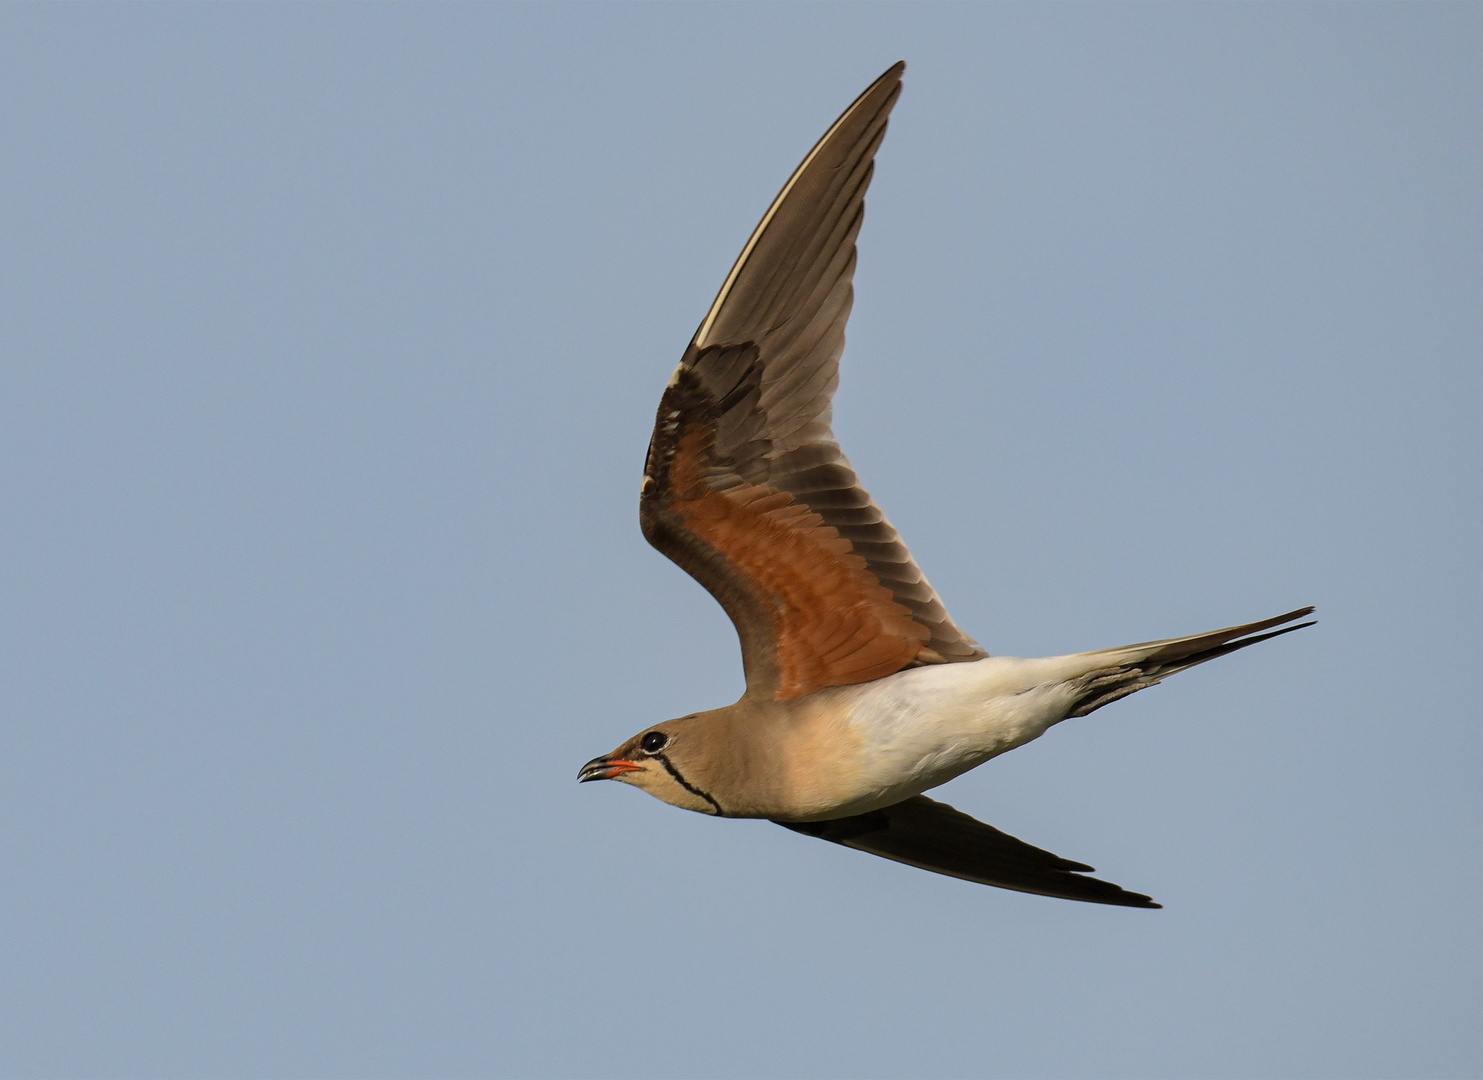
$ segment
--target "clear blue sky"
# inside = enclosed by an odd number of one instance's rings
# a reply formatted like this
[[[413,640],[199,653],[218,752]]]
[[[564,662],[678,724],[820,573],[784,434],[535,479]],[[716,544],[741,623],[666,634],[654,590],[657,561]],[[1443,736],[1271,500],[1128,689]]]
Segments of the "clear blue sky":
[[[17,1076],[1476,1076],[1483,1071],[1479,677],[1483,350],[1483,6],[5,6],[0,28],[0,1073]],[[1320,626],[1223,660],[1052,732],[942,789],[945,801],[1164,902],[1158,913],[1076,905],[933,877],[757,822],[709,821],[615,785],[576,785],[575,768],[653,720],[730,702],[742,686],[736,642],[719,607],[640,538],[635,514],[641,463],[660,389],[753,224],[813,139],[896,58],[910,64],[869,197],[836,425],[847,451],[961,624],[995,653],[1046,655],[1194,632],[1317,603]]]

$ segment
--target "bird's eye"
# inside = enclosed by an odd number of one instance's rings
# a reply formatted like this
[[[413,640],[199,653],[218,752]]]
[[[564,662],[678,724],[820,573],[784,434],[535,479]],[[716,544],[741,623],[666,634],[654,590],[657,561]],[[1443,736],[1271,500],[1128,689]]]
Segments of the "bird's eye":
[[[643,736],[640,742],[641,749],[647,753],[655,753],[662,749],[668,742],[668,737],[664,732],[652,731]]]

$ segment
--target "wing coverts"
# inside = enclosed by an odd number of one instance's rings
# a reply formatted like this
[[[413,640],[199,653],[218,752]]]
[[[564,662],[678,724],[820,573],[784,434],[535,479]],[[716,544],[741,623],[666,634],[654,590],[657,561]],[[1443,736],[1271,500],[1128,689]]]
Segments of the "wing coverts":
[[[661,399],[645,471],[640,517],[646,539],[704,584],[731,617],[741,641],[749,692],[769,692],[780,700],[795,699],[825,687],[875,680],[915,664],[976,660],[987,654],[957,628],[890,523],[861,486],[831,431],[831,405],[851,302],[855,247],[875,155],[900,88],[900,63],[863,93],[821,139],[779,194],[742,252]]]

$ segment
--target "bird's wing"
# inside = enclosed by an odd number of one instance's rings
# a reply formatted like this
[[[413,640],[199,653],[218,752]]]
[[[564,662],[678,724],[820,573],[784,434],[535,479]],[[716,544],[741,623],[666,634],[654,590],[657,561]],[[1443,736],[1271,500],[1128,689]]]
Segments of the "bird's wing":
[[[1161,907],[1147,896],[1126,891],[1114,884],[1082,875],[1094,868],[1067,860],[1008,835],[946,805],[920,795],[886,808],[851,817],[811,823],[777,822],[787,828],[930,871],[1011,890],[1103,904],[1149,908]]]
[[[742,251],[663,394],[646,463],[640,513],[645,538],[703,584],[728,612],[740,637],[749,691],[791,700],[825,687],[870,681],[916,664],[975,660],[987,655],[954,624],[897,533],[859,483],[831,430],[831,404],[852,296],[855,244],[874,158],[901,87],[899,62],[868,88],[830,128],[783,187]]]

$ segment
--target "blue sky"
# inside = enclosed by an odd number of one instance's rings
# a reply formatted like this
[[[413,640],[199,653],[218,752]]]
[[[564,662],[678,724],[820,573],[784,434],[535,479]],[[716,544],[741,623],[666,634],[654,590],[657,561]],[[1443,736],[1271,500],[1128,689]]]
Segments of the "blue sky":
[[[0,17],[0,827],[0,1073],[18,1076],[1463,1076],[1483,1072],[1478,672],[1483,11],[1477,6],[7,6]],[[638,535],[635,498],[657,394],[757,218],[806,149],[860,90],[898,57],[910,63],[869,196],[835,430],[960,625],[997,653],[1041,656],[1204,630],[1317,603],[1320,626],[1209,665],[1053,732],[941,789],[943,800],[1166,904],[1150,913],[1027,897],[924,874],[760,823],[708,821],[614,785],[576,785],[575,768],[652,721],[730,702],[742,687],[735,636],[711,598]]]

